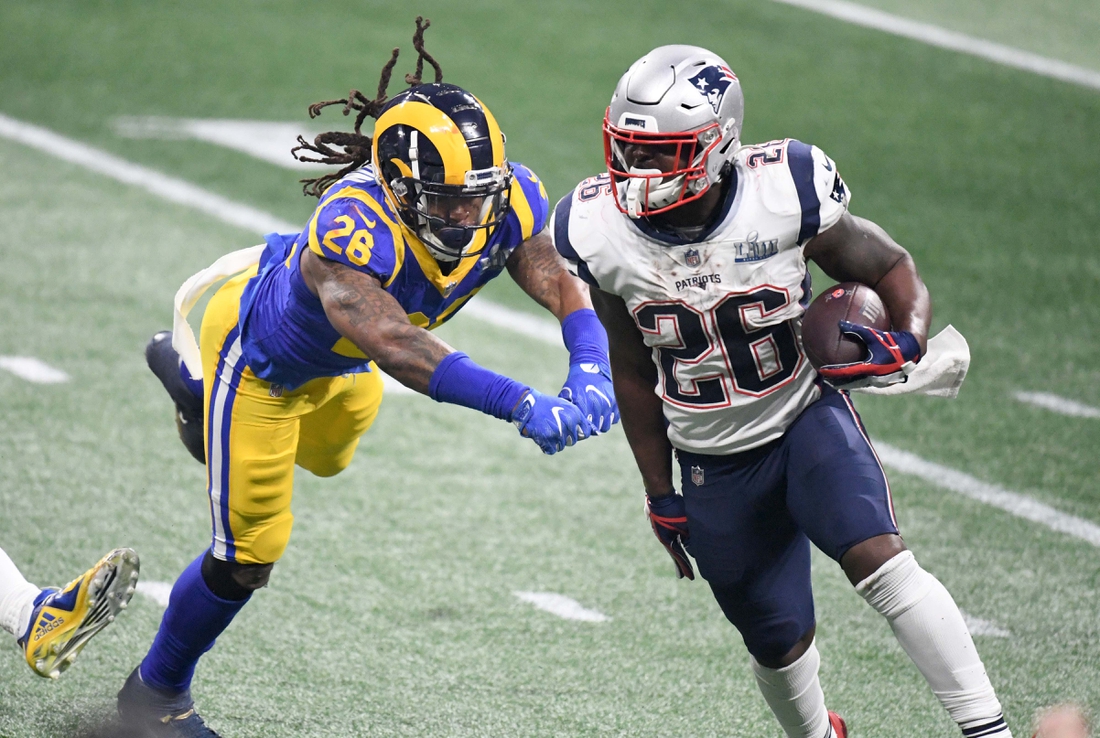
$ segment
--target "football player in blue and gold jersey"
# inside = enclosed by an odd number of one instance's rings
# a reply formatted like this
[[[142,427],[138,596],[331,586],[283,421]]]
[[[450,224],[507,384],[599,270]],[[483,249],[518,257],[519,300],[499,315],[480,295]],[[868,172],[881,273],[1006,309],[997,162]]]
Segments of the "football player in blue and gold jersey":
[[[195,711],[189,688],[196,664],[257,588],[263,587],[290,538],[292,483],[295,464],[321,476],[334,476],[349,465],[361,435],[370,427],[382,399],[381,369],[409,387],[440,401],[468,406],[512,423],[549,454],[611,427],[618,415],[610,380],[606,335],[593,312],[587,287],[566,270],[545,229],[549,208],[544,186],[529,169],[505,158],[505,138],[489,110],[474,95],[443,81],[440,67],[423,48],[424,23],[417,21],[417,73],[405,78],[413,86],[387,101],[385,91],[398,54],[395,48],[373,101],[353,90],[346,99],[312,105],[311,116],[333,103],[358,112],[353,133],[327,133],[297,147],[321,162],[344,165],[342,171],[306,182],[306,192],[321,199],[301,234],[269,235],[260,254],[257,263],[229,279],[211,299],[204,314],[198,348],[182,315],[178,294],[176,331],[155,335],[146,355],[175,402],[181,435],[192,454],[206,463],[213,527],[213,544],[184,571],[173,587],[169,605],[151,649],[119,693],[118,708],[123,721],[162,736],[215,736]],[[480,366],[431,334],[504,268],[524,290],[559,319],[571,362],[568,377],[559,397],[550,397]],[[202,288],[226,273],[217,263],[184,286]],[[420,77],[425,59],[435,68],[435,83],[422,84]],[[372,140],[359,131],[366,117],[377,117]]]

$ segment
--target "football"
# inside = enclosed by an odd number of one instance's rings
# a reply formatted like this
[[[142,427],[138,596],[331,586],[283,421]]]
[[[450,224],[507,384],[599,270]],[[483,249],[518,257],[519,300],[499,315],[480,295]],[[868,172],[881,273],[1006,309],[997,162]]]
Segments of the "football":
[[[852,363],[862,361],[866,358],[867,350],[861,341],[842,335],[838,323],[842,320],[883,330],[890,330],[891,322],[888,312],[877,293],[871,287],[855,282],[844,282],[832,286],[814,300],[805,312],[802,322],[802,341],[806,356],[815,369],[827,365]]]

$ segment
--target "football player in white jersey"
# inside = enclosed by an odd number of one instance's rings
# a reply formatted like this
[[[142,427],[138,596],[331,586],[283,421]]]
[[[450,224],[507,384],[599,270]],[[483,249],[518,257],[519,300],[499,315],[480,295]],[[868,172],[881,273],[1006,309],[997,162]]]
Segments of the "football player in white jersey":
[[[744,639],[760,689],[788,737],[813,738],[848,735],[843,719],[827,710],[819,680],[810,574],[810,542],[837,561],[860,595],[883,616],[942,704],[968,738],[1010,736],[1002,710],[958,608],[941,582],[920,567],[899,536],[886,477],[846,392],[830,387],[884,386],[903,380],[925,352],[932,304],[910,255],[877,225],[847,212],[850,195],[833,162],[820,149],[791,139],[741,146],[743,99],[738,80],[723,59],[702,48],[678,45],[657,48],[633,64],[617,85],[604,121],[607,173],[585,180],[556,206],[552,229],[557,249],[591,287],[594,306],[609,335],[613,377],[623,425],[645,485],[647,511],[655,533],[675,561],[679,575],[694,578],[689,551],[722,608]],[[847,325],[869,348],[866,362],[813,370],[801,348],[800,321],[810,298],[809,258],[837,281],[857,281],[874,287],[893,317],[892,332]],[[680,465],[682,496],[673,487],[673,455]]]

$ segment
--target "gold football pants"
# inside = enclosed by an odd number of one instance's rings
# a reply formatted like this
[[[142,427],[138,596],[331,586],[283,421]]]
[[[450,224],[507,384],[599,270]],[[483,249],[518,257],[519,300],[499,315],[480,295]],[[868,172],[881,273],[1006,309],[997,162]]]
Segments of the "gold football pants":
[[[318,476],[333,476],[349,466],[360,438],[376,417],[382,399],[383,383],[376,367],[372,372],[314,379],[290,392],[257,378],[242,358],[238,323],[239,301],[246,283],[256,272],[255,267],[227,281],[210,300],[203,317],[200,338],[205,394],[207,479],[213,526],[213,553],[217,558],[247,564],[271,564],[280,558],[288,543],[293,521],[291,506],[295,463]]]

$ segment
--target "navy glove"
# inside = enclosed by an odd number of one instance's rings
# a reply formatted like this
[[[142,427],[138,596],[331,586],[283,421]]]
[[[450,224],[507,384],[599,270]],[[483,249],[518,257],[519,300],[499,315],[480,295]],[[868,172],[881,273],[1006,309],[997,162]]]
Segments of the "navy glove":
[[[529,390],[521,399],[513,411],[511,422],[516,426],[524,437],[532,438],[545,454],[551,455],[593,434],[593,427],[577,406],[568,401],[542,394],[534,390]]]
[[[570,365],[569,373],[562,389],[558,396],[570,401],[577,406],[593,427],[593,434],[608,432],[619,419],[618,409],[610,374],[610,369],[599,364],[582,362]]]
[[[669,495],[654,499],[647,494],[645,500],[645,510],[655,535],[672,558],[676,567],[678,578],[686,577],[691,580],[695,578],[693,567],[683,546],[689,539],[685,502],[682,496],[674,492]]]
[[[861,362],[823,366],[817,371],[833,386],[844,389],[858,389],[868,387],[883,387],[905,381],[921,358],[919,345],[915,337],[907,331],[883,331],[841,320],[838,324],[844,334],[858,339],[868,348],[868,357]]]

